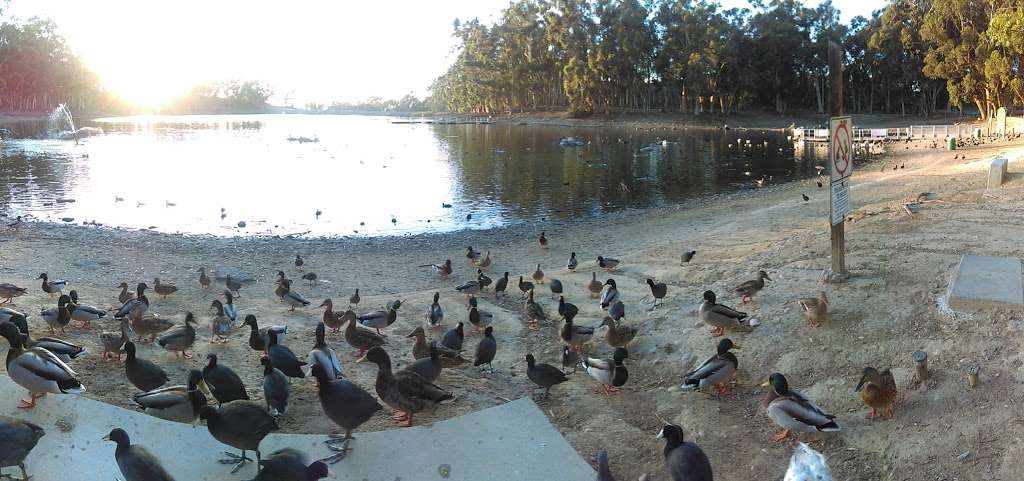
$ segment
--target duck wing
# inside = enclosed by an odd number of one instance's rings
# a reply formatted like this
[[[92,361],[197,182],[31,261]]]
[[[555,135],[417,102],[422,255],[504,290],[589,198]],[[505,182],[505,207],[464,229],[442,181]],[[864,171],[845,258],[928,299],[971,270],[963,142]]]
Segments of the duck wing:
[[[19,367],[34,375],[51,382],[55,382],[63,392],[84,392],[84,386],[76,379],[77,373],[54,354],[46,349],[36,347],[26,350],[12,361]]]

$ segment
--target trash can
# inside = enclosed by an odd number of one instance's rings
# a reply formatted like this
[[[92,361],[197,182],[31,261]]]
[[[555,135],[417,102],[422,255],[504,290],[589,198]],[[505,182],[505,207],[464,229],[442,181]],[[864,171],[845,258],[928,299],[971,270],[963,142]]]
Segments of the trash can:
[[[949,136],[948,138],[947,136],[947,150],[951,151],[956,149],[956,144],[957,138],[953,136]]]

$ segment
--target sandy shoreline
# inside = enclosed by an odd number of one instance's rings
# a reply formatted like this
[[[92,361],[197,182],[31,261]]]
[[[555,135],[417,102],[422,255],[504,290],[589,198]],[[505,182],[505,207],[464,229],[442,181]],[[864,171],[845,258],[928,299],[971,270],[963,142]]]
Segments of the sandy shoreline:
[[[288,346],[303,356],[322,311],[308,308],[291,313],[274,300],[272,278],[281,268],[315,304],[328,296],[341,306],[356,287],[364,298],[358,311],[368,311],[397,298],[405,301],[386,348],[401,365],[412,359],[404,335],[421,323],[433,292],[440,292],[448,326],[467,319],[463,300],[453,287],[476,273],[464,260],[465,245],[493,253],[490,277],[528,275],[539,262],[547,275],[565,282],[567,299],[580,307],[579,323],[598,324],[602,312],[584,289],[592,273],[609,278],[594,265],[597,254],[623,259],[623,268],[614,274],[626,303],[627,322],[642,329],[628,362],[630,381],[622,394],[607,400],[593,391],[599,386],[582,371],[553,390],[552,400],[539,403],[551,420],[587,460],[601,447],[609,449],[613,470],[620,479],[635,479],[644,472],[663,480],[660,444],[653,437],[663,419],[680,423],[710,457],[718,480],[779,479],[793,447],[770,442],[774,427],[758,406],[763,378],[772,371],[785,372],[792,385],[838,416],[844,432],[812,443],[828,456],[836,480],[1020,479],[1018,440],[1024,432],[1014,407],[1024,395],[1018,342],[1005,335],[1022,331],[1020,313],[997,313],[981,319],[945,316],[937,306],[952,266],[963,252],[1024,257],[1021,245],[1024,181],[1019,174],[991,197],[985,197],[982,158],[1017,146],[1002,143],[953,152],[892,145],[887,161],[861,166],[854,176],[854,220],[847,229],[849,266],[855,277],[846,285],[824,286],[833,304],[833,322],[813,331],[805,326],[793,301],[822,289],[817,276],[828,266],[827,193],[809,180],[655,209],[624,212],[601,219],[389,238],[296,239],[292,238],[221,239],[31,223],[0,238],[0,280],[30,288],[30,294],[17,299],[37,336],[47,331],[37,311],[53,304],[34,279],[42,272],[68,280],[86,303],[108,308],[116,303],[117,283],[160,280],[176,283],[181,290],[164,301],[152,295],[154,311],[180,322],[190,310],[200,319],[197,353],[215,352],[242,376],[253,399],[262,399],[262,376],[257,357],[246,345],[247,330],[237,329],[226,346],[209,344],[209,304],[219,290],[202,291],[196,283],[198,267],[230,267],[254,274],[237,304],[242,314],[254,313],[262,323],[288,323]],[[557,323],[547,323],[538,333],[527,329],[513,281],[508,299],[481,296],[481,306],[492,313],[499,346],[494,376],[470,368],[446,370],[439,383],[457,393],[458,401],[416,418],[424,423],[459,415],[529,394],[522,355],[532,351],[541,362],[558,363]],[[741,346],[738,385],[725,397],[677,391],[683,372],[713,352],[714,340],[692,314],[704,289],[716,290],[725,304],[739,304],[729,288],[749,278],[763,268],[775,278],[747,309],[763,322],[753,333],[729,333]],[[69,328],[66,338],[87,345],[91,353],[73,363],[94,398],[132,409],[122,365],[99,361],[98,333],[115,328],[111,320],[94,329]],[[904,398],[893,420],[864,421],[866,410],[853,390],[862,366],[892,367]],[[280,422],[286,432],[331,432],[334,428],[322,416],[311,381],[293,382],[292,407]],[[347,376],[370,390],[376,371],[371,365],[353,363],[351,350],[340,335],[328,334],[328,343],[340,353]],[[164,366],[176,384],[203,360],[184,361],[147,344],[139,354]],[[910,389],[910,351],[928,350],[934,378],[919,389]],[[664,307],[650,311],[645,278],[654,277],[671,285]],[[982,383],[974,391],[965,390],[959,369],[963,362],[982,363]],[[316,287],[305,286],[291,263],[296,252],[302,252],[308,269],[324,280]],[[455,275],[445,282],[416,265],[453,259]],[[921,192],[933,192],[945,202],[923,205],[910,217],[901,205]],[[361,428],[368,431],[394,428],[388,415],[379,415]],[[576,251],[582,263],[576,274],[563,268],[569,251]],[[692,248],[699,252],[692,265],[679,266],[679,253]],[[549,314],[556,311],[544,284],[537,293]],[[535,236],[547,229],[552,248],[540,251]],[[479,337],[467,334],[466,349],[471,353]],[[601,341],[594,355],[607,356],[611,350]],[[1019,173],[1024,165],[1017,160],[1010,169]]]

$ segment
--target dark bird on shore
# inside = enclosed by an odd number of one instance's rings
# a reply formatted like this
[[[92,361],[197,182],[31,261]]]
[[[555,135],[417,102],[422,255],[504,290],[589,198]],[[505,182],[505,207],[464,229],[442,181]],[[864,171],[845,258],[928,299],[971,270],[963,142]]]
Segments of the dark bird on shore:
[[[651,291],[654,298],[654,305],[657,306],[664,298],[667,294],[667,286],[665,283],[659,282],[656,283],[653,279],[648,278],[646,281]]]
[[[317,282],[318,278],[316,274],[312,272],[309,272],[300,277],[304,280],[308,281],[309,286],[313,286]]]
[[[484,336],[477,345],[474,360],[474,366],[480,366],[486,364],[489,370],[493,373],[493,368],[491,364],[496,354],[497,344],[493,334],[493,326],[487,326],[484,331]]]
[[[523,280],[523,276],[519,276],[518,287],[524,295],[528,292],[534,290],[534,284],[530,282]]]
[[[558,297],[558,314],[561,318],[566,319],[573,319],[580,312],[580,308],[576,305],[565,301],[565,296]]]
[[[551,292],[553,297],[560,296],[564,291],[562,282],[560,280],[551,278],[550,280],[549,288]]]
[[[597,262],[599,266],[609,272],[616,269],[621,262],[617,259],[612,258],[608,258],[601,256],[597,256]]]
[[[102,440],[116,442],[114,458],[125,481],[174,481],[173,476],[164,468],[159,459],[143,446],[136,444],[131,444],[128,434],[121,428],[114,428]]]
[[[356,306],[360,303],[361,299],[359,292],[359,289],[357,288],[352,296],[350,296],[349,301],[349,305],[352,306]]]
[[[458,324],[444,333],[441,341],[441,345],[450,349],[457,351],[461,351],[463,346],[464,336],[464,326],[462,322],[458,322]]]
[[[477,281],[480,287],[481,292],[484,290],[493,283],[492,279],[483,273],[482,269],[478,269],[478,274]]]
[[[538,240],[539,244],[539,246],[543,249],[549,248],[548,247],[549,242],[546,236],[546,232],[544,231],[543,230]]]
[[[267,353],[272,362],[274,367],[289,377],[296,378],[304,378],[303,366],[307,364],[305,361],[300,361],[291,349],[286,346],[278,343],[278,333],[272,330],[268,332],[269,341]]]
[[[700,447],[693,443],[684,441],[683,429],[679,426],[668,424],[658,433],[657,437],[665,439],[665,446],[663,451],[665,459],[666,467],[670,474],[673,481],[713,481],[713,474],[710,462]]]
[[[212,281],[207,274],[205,267],[200,267],[198,272],[200,273],[199,279],[199,283],[202,288],[209,288],[212,283]]]
[[[551,387],[564,382],[568,380],[564,372],[555,367],[545,363],[537,363],[532,353],[526,354],[527,368],[527,377],[538,386],[545,389],[545,397],[549,396]]]
[[[509,273],[505,271],[503,277],[499,278],[495,285],[494,291],[496,298],[499,294],[503,294],[506,291],[509,280]]]
[[[452,393],[446,391],[428,381],[418,374],[407,370],[392,372],[391,362],[387,353],[381,347],[374,347],[367,352],[366,359],[378,366],[378,372],[375,384],[375,389],[380,399],[396,411],[398,415],[395,419],[402,428],[412,426],[414,414],[432,408],[441,402],[454,398]]]
[[[567,263],[567,269],[570,271],[574,271],[578,266],[578,261],[576,257],[576,253],[575,252],[571,252],[570,257]]]
[[[62,292],[67,286],[67,281],[62,280],[50,281],[47,273],[42,273],[36,278],[42,280],[41,288],[44,292],[48,293],[52,298],[54,294],[62,294]]]
[[[220,460],[222,464],[238,464],[230,473],[239,471],[246,461],[253,461],[244,455],[246,451],[255,451],[257,464],[261,459],[259,445],[266,435],[279,429],[275,419],[259,404],[248,400],[237,400],[223,404],[216,408],[207,405],[200,411],[200,418],[206,421],[208,430],[213,437],[223,444],[233,447],[242,451],[241,456],[225,453],[229,455],[230,459]]]
[[[806,202],[810,200],[810,199],[807,195],[802,193],[801,195],[803,200],[804,201]]]
[[[819,189],[823,188],[823,183],[820,181],[816,181],[817,186]]]
[[[211,393],[218,402],[222,404],[241,399],[244,400],[250,399],[243,383],[239,376],[232,370],[225,366],[218,364],[218,359],[216,354],[211,353],[207,355],[208,363],[202,370],[203,380],[209,388]]]
[[[296,257],[294,261],[294,264],[297,270],[301,271],[303,270],[304,260],[301,256],[300,254],[296,254]]]
[[[227,289],[233,293],[236,297],[240,297],[239,292],[242,286],[241,283],[234,279],[229,275],[227,275],[225,281],[225,285]],[[283,272],[279,272],[279,277],[283,278]]]
[[[322,215],[322,211],[319,209],[318,208],[315,212],[315,216],[318,218]]]
[[[257,319],[255,315],[249,314],[244,318],[243,325],[250,326],[249,346],[256,351],[266,351],[270,340],[269,333],[274,331],[277,335],[278,342],[283,342],[283,338],[287,331],[287,326],[281,325],[276,325],[259,328]]]
[[[598,471],[596,481],[617,481],[610,470],[607,451],[603,449],[597,453]]]
[[[420,375],[429,382],[434,382],[439,378],[443,368],[436,341],[431,341],[428,346],[429,356],[418,359],[407,365],[404,369]]]
[[[684,264],[691,262],[696,252],[695,250],[691,251],[685,252],[681,255],[681,265]]]
[[[178,289],[175,285],[171,284],[161,283],[160,278],[155,278],[153,290],[163,298],[166,299],[166,297],[176,292]]]
[[[901,164],[899,168],[902,169],[906,168],[905,167],[905,164]]]
[[[575,374],[577,370],[577,366],[579,362],[579,354],[568,346],[563,346],[561,358],[561,365],[563,370],[567,370],[572,367],[572,373]]]
[[[194,315],[189,311],[186,316],[185,322],[182,326],[169,330],[158,338],[156,342],[162,348],[168,351],[174,352],[176,357],[181,356],[187,359],[191,359],[194,355],[187,350],[195,343],[196,337],[196,331],[193,325],[195,322]]]
[[[264,380],[263,384],[264,398],[267,406],[267,410],[272,415],[276,417],[286,413],[290,391],[290,384],[287,376],[278,369],[274,367],[273,362],[270,357],[262,357],[260,361],[264,369]]]
[[[325,444],[338,453],[324,460],[333,463],[343,459],[349,451],[348,445],[353,438],[351,432],[373,417],[376,412],[384,407],[371,395],[357,385],[343,378],[331,379],[322,365],[316,363],[312,368],[312,376],[317,379],[317,391],[321,406],[326,416],[345,431],[343,435],[331,434]],[[339,448],[334,445],[344,443],[343,447]]]
[[[0,416],[0,468],[15,466],[20,468],[22,475],[22,481],[31,479],[26,470],[25,460],[28,455],[35,447],[40,439],[45,435],[45,431],[42,427],[30,422],[7,416]],[[5,475],[13,480],[13,476]]]
[[[752,296],[764,288],[765,280],[773,281],[764,270],[760,270],[756,279],[743,282],[734,289],[734,292],[742,296],[741,300],[744,304],[751,301]]]
[[[125,343],[125,349],[127,356],[125,363],[125,370],[127,378],[134,386],[143,391],[151,391],[164,385],[169,379],[165,371],[160,367],[151,361],[137,357],[135,344],[130,341]]]
[[[466,221],[470,221],[472,218],[472,214],[467,214],[465,218]]]
[[[317,461],[310,463],[309,457],[303,452],[292,448],[283,448],[269,454],[266,459],[261,460],[259,464],[259,474],[251,481],[313,481],[325,478],[329,475],[328,466],[322,461]]]

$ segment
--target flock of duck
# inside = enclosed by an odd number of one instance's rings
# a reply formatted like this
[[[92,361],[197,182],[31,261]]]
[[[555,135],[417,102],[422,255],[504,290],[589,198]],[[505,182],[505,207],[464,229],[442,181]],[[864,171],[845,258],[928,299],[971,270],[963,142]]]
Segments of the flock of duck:
[[[332,298],[321,301],[324,312],[308,356],[300,359],[284,342],[288,326],[260,326],[254,314],[245,315],[241,325],[249,327],[248,346],[262,357],[264,403],[252,401],[239,375],[211,352],[202,370],[191,370],[186,385],[168,386],[169,376],[157,363],[139,357],[135,343],[149,343],[189,359],[198,334],[194,315],[190,312],[179,326],[151,310],[147,283],[139,283],[132,293],[126,283],[119,284],[121,307],[112,313],[83,303],[65,281],[52,280],[44,273],[39,276],[42,291],[57,299],[57,306],[40,312],[52,335],[35,339],[29,334],[28,313],[0,306],[0,333],[10,345],[6,361],[8,376],[29,393],[18,407],[29,410],[46,394],[82,394],[86,389],[71,365],[86,349],[54,336],[77,320],[83,327],[110,316],[119,322],[119,330],[99,334],[103,360],[123,356],[126,380],[141,391],[132,398],[145,413],[164,420],[187,423],[204,420],[210,434],[218,441],[242,452],[219,462],[236,465],[232,474],[250,460],[245,453],[255,451],[259,480],[315,480],[327,476],[327,463],[338,463],[351,449],[352,433],[387,405],[395,411],[393,418],[400,426],[411,426],[415,415],[454,398],[453,393],[435,384],[443,370],[470,362],[463,354],[465,338],[463,321],[444,331],[445,314],[436,292],[424,316],[425,324],[412,330],[414,363],[394,371],[382,331],[395,323],[403,301],[388,302],[384,309],[358,315],[359,290],[348,299],[349,309],[335,312]],[[466,298],[469,324],[481,335],[473,354],[472,366],[491,368],[497,349],[492,314],[478,307],[477,297],[490,290],[495,299],[506,299],[511,283],[520,290],[528,328],[537,330],[543,322],[561,320],[557,333],[563,346],[561,368],[537,361],[532,353],[525,353],[527,378],[548,396],[552,388],[568,380],[566,369],[581,367],[600,384],[604,396],[612,396],[629,381],[626,360],[639,328],[625,324],[625,307],[614,278],[601,282],[595,269],[586,288],[606,314],[598,327],[574,323],[580,308],[565,300],[563,282],[548,277],[538,264],[530,279],[511,280],[508,271],[494,281],[487,274],[492,256],[467,247],[466,259],[476,269],[477,277],[454,288]],[[311,463],[306,453],[292,449],[279,450],[264,458],[258,448],[263,438],[279,428],[277,418],[287,412],[291,379],[314,377],[323,412],[342,432],[324,441],[336,454]],[[777,372],[768,377],[764,406],[767,416],[783,430],[774,437],[781,442],[793,432],[839,432],[835,417],[790,387],[785,376]],[[665,461],[674,481],[712,481],[711,464],[698,445],[684,441],[682,427],[667,424],[658,436],[665,438]],[[718,395],[726,394],[739,364],[733,350],[741,349],[730,338],[721,338],[713,355],[683,377],[683,390],[713,389]],[[110,431],[109,440],[116,443],[115,459],[126,481],[175,479],[144,446],[131,444],[128,433],[120,428]],[[27,479],[24,459],[44,434],[39,426],[11,417],[0,417],[0,467],[19,466]],[[715,292],[707,290],[698,311],[701,320],[713,328],[711,335],[719,338],[727,330],[749,332],[758,322],[747,314],[719,303]],[[345,377],[338,354],[326,343],[327,329],[338,334],[344,328],[343,339],[356,350],[355,358],[377,365],[375,396]],[[877,409],[891,416],[896,389],[891,372],[866,368],[857,389],[874,415]],[[229,276],[224,279],[224,300],[213,300],[210,342],[226,342],[240,313],[234,303],[243,284]],[[274,291],[278,300],[294,310],[312,303],[292,288],[292,281],[279,270]],[[815,327],[828,319],[828,300],[823,294],[798,301],[808,323]],[[745,305],[772,279],[764,270],[756,278],[734,287]],[[534,294],[541,283],[558,299],[557,316],[549,316]],[[25,288],[0,282],[0,297],[6,304],[29,291]],[[647,278],[655,309],[666,296],[668,285]],[[587,356],[589,349],[601,337],[613,351],[608,358]],[[177,286],[154,279],[152,292],[165,298],[178,292]],[[595,265],[609,273],[618,270],[620,260],[598,255]],[[453,275],[452,260],[427,265],[443,279]],[[613,480],[604,452],[599,455],[599,481]],[[205,269],[199,269],[199,286],[208,290],[213,284]],[[581,265],[572,251],[565,268],[572,273]],[[545,231],[537,240],[543,250],[550,245]],[[427,329],[439,333],[439,341],[428,342]],[[692,261],[695,251],[682,254],[682,264]],[[296,255],[295,268],[302,272],[305,261]],[[314,284],[317,276],[308,272],[302,278]]]

